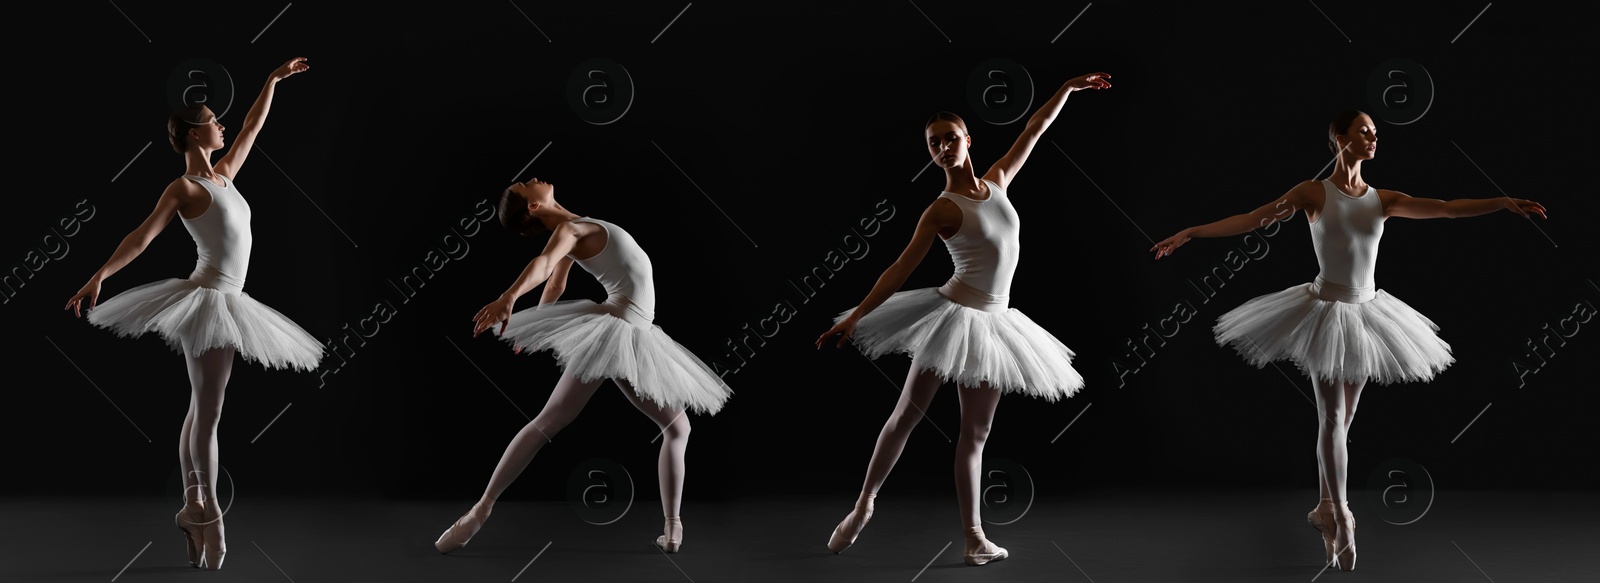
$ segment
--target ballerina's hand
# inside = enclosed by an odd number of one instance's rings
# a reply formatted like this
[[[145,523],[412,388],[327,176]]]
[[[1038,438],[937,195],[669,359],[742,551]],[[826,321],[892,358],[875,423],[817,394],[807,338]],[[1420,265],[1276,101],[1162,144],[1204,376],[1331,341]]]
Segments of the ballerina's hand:
[[[830,329],[817,339],[816,345],[819,350],[830,338],[836,334],[841,335],[836,344],[836,348],[841,348],[850,338],[853,334],[857,325],[857,320],[852,317],[848,317],[833,325]]]
[[[271,75],[271,79],[275,80],[281,80],[289,77],[295,74],[309,70],[309,65],[305,64],[306,57],[297,57],[288,61],[283,65],[276,69]]]
[[[1155,259],[1159,260],[1161,257],[1171,255],[1175,249],[1187,242],[1192,238],[1189,234],[1189,231],[1186,229],[1154,245],[1150,250],[1156,252]]]
[[[69,308],[73,310],[75,317],[81,317],[81,311],[80,306],[86,297],[88,301],[88,309],[93,309],[96,305],[98,296],[100,292],[100,280],[92,278],[89,282],[84,285],[67,303],[64,309]]]
[[[502,297],[480,309],[474,317],[474,329],[473,333],[475,337],[485,330],[494,327],[497,323],[500,327],[498,334],[503,334],[506,329],[511,311],[511,305]]]
[[[1542,218],[1547,219],[1546,210],[1541,204],[1530,200],[1510,198],[1508,197],[1505,207],[1514,212],[1526,218],[1531,218],[1528,213],[1533,213],[1537,214]]]
[[[1110,88],[1111,85],[1108,80],[1111,76],[1102,72],[1097,72],[1080,76],[1067,81],[1065,85],[1075,91],[1085,89],[1094,89],[1098,90],[1103,89]]]

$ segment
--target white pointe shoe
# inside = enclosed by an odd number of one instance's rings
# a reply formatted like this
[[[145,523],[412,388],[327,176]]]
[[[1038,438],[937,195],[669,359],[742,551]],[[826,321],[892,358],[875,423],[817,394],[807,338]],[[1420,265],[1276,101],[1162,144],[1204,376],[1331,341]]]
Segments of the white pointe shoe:
[[[1317,507],[1307,514],[1307,522],[1318,531],[1323,542],[1325,553],[1325,565],[1332,566],[1336,565],[1336,554],[1334,549],[1335,521],[1331,499],[1322,497]]]
[[[481,528],[488,518],[492,511],[481,510],[481,506],[477,505],[463,515],[436,540],[435,547],[442,554],[447,554],[464,547]]]
[[[874,506],[870,496],[865,505],[859,503],[846,518],[837,525],[830,537],[827,548],[836,554],[841,553],[853,544],[861,531],[871,518]]]
[[[1336,532],[1335,540],[1336,558],[1341,571],[1353,571],[1356,563],[1356,549],[1354,537],[1355,523],[1353,516],[1345,502],[1341,502],[1334,513]]]
[[[968,544],[967,548],[972,550],[965,551],[964,558],[966,564],[974,566],[980,566],[988,563],[1005,559],[1010,555],[1007,550],[987,540],[980,526],[968,527],[966,536]]]
[[[665,517],[664,534],[658,537],[655,542],[656,546],[666,553],[676,553],[681,545],[682,535],[682,527],[681,518],[677,516]]]

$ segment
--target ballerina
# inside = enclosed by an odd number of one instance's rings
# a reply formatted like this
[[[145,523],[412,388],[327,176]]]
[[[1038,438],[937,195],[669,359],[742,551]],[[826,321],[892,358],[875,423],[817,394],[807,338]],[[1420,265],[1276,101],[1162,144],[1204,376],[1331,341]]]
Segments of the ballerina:
[[[1320,419],[1317,446],[1320,501],[1306,517],[1322,538],[1327,564],[1348,572],[1355,567],[1354,519],[1346,503],[1347,435],[1362,388],[1367,383],[1426,382],[1454,362],[1449,345],[1437,336],[1438,325],[1375,285],[1373,276],[1379,243],[1387,217],[1422,219],[1470,217],[1507,209],[1526,217],[1531,212],[1545,218],[1545,208],[1537,202],[1511,198],[1443,200],[1411,197],[1401,192],[1374,188],[1361,177],[1362,162],[1376,158],[1379,131],[1368,114],[1350,109],[1337,115],[1328,127],[1328,145],[1338,160],[1330,179],[1303,181],[1281,197],[1253,211],[1180,231],[1150,248],[1158,260],[1193,238],[1228,237],[1292,217],[1295,210],[1305,210],[1320,271],[1315,281],[1255,298],[1219,317],[1213,332],[1219,345],[1230,346],[1257,368],[1277,360],[1290,360],[1312,380]]]
[[[186,161],[186,174],[170,183],[145,221],[124,239],[110,258],[65,305],[78,318],[86,308],[89,323],[131,337],[154,331],[186,359],[191,385],[191,402],[180,433],[179,457],[185,483],[184,504],[174,521],[185,536],[191,567],[220,570],[226,551],[221,510],[215,497],[218,461],[217,428],[235,353],[270,368],[316,369],[324,352],[322,344],[292,321],[243,292],[252,242],[249,206],[233,183],[266,119],[277,82],[309,69],[304,57],[296,57],[274,70],[253,104],[232,147],[213,166],[210,154],[224,147],[223,126],[208,106],[192,105],[175,112],[168,121],[168,142]],[[168,279],[134,287],[96,306],[103,282],[136,259],[176,214],[196,242],[198,259],[195,270],[185,279]]]
[[[974,164],[967,153],[972,141],[964,121],[954,113],[938,112],[925,125],[926,146],[933,163],[945,171],[946,189],[925,209],[904,252],[881,276],[860,305],[838,315],[833,326],[816,341],[818,348],[837,335],[836,347],[853,338],[861,352],[872,359],[891,352],[904,352],[914,359],[898,403],[879,435],[855,509],[833,530],[827,547],[837,554],[851,546],[872,515],[875,496],[895,464],[911,432],[943,382],[957,383],[962,417],[955,471],[958,503],[965,532],[964,561],[973,566],[1008,558],[1009,552],[988,540],[981,527],[977,499],[983,447],[1001,394],[1016,392],[1054,401],[1072,395],[1084,385],[1081,375],[1071,367],[1072,351],[1020,311],[1009,307],[1009,290],[1019,253],[1019,220],[1006,191],[1037,142],[1075,90],[1110,88],[1107,73],[1091,73],[1069,80],[1030,119],[1016,143],[980,179],[974,176]],[[954,261],[955,273],[943,287],[896,292],[926,255],[936,235],[943,239]]]
[[[550,438],[573,420],[604,380],[610,378],[633,404],[660,427],[664,438],[658,461],[659,484],[665,521],[664,532],[654,542],[663,552],[677,553],[683,540],[680,507],[685,467],[684,458],[690,427],[686,411],[716,414],[732,392],[710,368],[653,324],[655,297],[650,260],[627,230],[609,222],[572,213],[554,200],[554,185],[535,179],[507,187],[500,199],[498,213],[503,226],[526,237],[548,231],[550,237],[542,253],[533,259],[507,291],[474,315],[474,336],[498,325],[500,336],[520,353],[551,350],[564,370],[543,410],[511,440],[479,501],[436,540],[435,549],[444,554],[464,547],[486,522],[496,501]],[[609,294],[603,303],[586,300],[559,301],[573,262],[597,278]],[[544,284],[539,305],[512,313],[516,299]]]

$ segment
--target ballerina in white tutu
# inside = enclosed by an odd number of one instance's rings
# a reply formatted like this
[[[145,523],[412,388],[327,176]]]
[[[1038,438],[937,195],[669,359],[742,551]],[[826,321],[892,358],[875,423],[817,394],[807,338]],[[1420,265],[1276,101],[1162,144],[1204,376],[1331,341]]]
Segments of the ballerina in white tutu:
[[[510,186],[502,194],[497,212],[504,227],[525,236],[550,233],[544,251],[532,260],[509,289],[474,315],[474,335],[499,325],[498,334],[519,352],[551,351],[564,370],[544,408],[511,440],[479,501],[439,537],[434,546],[443,554],[464,547],[489,517],[495,502],[550,438],[572,421],[605,379],[611,379],[638,409],[659,426],[664,439],[658,459],[659,485],[665,521],[664,532],[654,543],[665,552],[676,553],[682,542],[682,525],[679,511],[685,468],[684,458],[690,426],[686,411],[715,415],[732,391],[710,368],[653,324],[655,300],[650,259],[627,231],[609,222],[572,213],[554,200],[554,185],[536,179]],[[574,261],[603,285],[609,295],[605,301],[559,300]],[[512,313],[516,299],[544,284],[539,305]]]
[[[1072,395],[1084,385],[1081,375],[1070,365],[1074,352],[1018,310],[1009,307],[1009,288],[1019,257],[1019,220],[1006,191],[1037,142],[1075,90],[1110,88],[1109,74],[1091,73],[1069,80],[1029,120],[1017,142],[979,179],[974,174],[975,164],[967,154],[972,140],[962,118],[946,111],[934,115],[924,127],[928,153],[946,175],[946,189],[925,209],[904,252],[882,275],[860,305],[837,316],[834,325],[816,341],[819,349],[837,335],[836,347],[851,339],[866,356],[874,358],[893,352],[905,353],[913,359],[899,402],[879,435],[855,509],[834,529],[827,547],[837,554],[851,546],[872,515],[876,495],[942,382],[957,383],[962,419],[956,455],[956,488],[965,536],[964,562],[975,566],[1006,558],[1009,551],[987,540],[981,527],[978,501],[982,451],[999,398],[1004,393],[1020,393],[1052,401]],[[943,239],[954,261],[954,276],[941,287],[897,292],[925,256],[936,236]]]
[[[1411,197],[1401,192],[1370,187],[1361,176],[1362,161],[1375,159],[1379,133],[1369,115],[1353,110],[1338,114],[1328,128],[1328,147],[1338,156],[1331,178],[1303,182],[1281,197],[1253,211],[1181,231],[1151,248],[1158,260],[1193,238],[1223,237],[1241,234],[1292,217],[1295,210],[1305,211],[1320,271],[1315,281],[1258,297],[1219,317],[1214,330],[1217,343],[1235,348],[1247,361],[1260,367],[1277,360],[1290,360],[1312,380],[1320,419],[1317,449],[1321,500],[1306,520],[1321,533],[1327,564],[1348,571],[1355,567],[1354,520],[1346,502],[1347,434],[1362,387],[1370,380],[1383,384],[1428,380],[1453,363],[1449,345],[1437,336],[1438,327],[1429,319],[1374,284],[1374,268],[1385,219],[1392,217],[1420,219],[1470,217],[1507,209],[1527,217],[1529,212],[1545,217],[1545,208],[1537,202],[1511,198],[1444,200]]]
[[[185,506],[174,519],[186,537],[189,561],[193,567],[216,570],[222,567],[226,549],[221,510],[215,497],[218,461],[217,432],[224,394],[235,354],[272,368],[316,369],[324,351],[321,343],[283,315],[243,292],[252,241],[249,206],[234,183],[268,114],[277,82],[309,68],[304,58],[294,58],[273,71],[247,115],[230,150],[213,165],[210,154],[224,146],[223,125],[205,105],[189,106],[174,113],[168,123],[168,141],[186,160],[186,175],[169,184],[144,222],[123,240],[111,257],[66,304],[77,317],[87,308],[89,322],[128,337],[154,332],[185,357],[191,382],[191,403],[180,434],[180,464],[184,472]],[[196,242],[198,259],[195,269],[186,279],[169,279],[137,286],[97,305],[103,282],[139,256],[176,214]]]

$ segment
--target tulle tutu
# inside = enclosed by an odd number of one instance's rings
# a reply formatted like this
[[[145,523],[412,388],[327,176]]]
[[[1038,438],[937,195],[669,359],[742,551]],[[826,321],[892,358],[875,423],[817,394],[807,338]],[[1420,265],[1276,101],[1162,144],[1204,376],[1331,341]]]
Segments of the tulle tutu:
[[[720,410],[732,391],[707,365],[648,320],[631,319],[625,309],[588,300],[569,300],[540,305],[513,313],[501,338],[523,352],[551,351],[564,370],[585,381],[601,378],[619,378],[627,380],[641,398],[667,408],[686,409],[712,415]]]
[[[295,368],[307,371],[316,369],[323,354],[323,344],[286,317],[241,291],[223,291],[204,286],[187,279],[167,279],[132,288],[91,308],[87,317],[89,322],[125,337],[136,337],[148,332],[158,333],[172,349],[196,357],[208,349],[232,346],[247,361],[258,361],[270,368]]]
[[[939,288],[924,288],[896,293],[859,321],[852,339],[864,355],[874,359],[892,352],[904,353],[913,357],[913,367],[934,370],[945,380],[972,387],[984,382],[1003,392],[1022,393],[1052,401],[1075,394],[1084,384],[1083,378],[1071,365],[1074,352],[1018,310],[1009,308],[998,312],[990,312],[961,305],[939,293]],[[853,308],[834,318],[836,323],[853,313]]]
[[[1218,344],[1233,347],[1249,362],[1260,368],[1275,360],[1292,360],[1306,375],[1347,382],[1375,381],[1384,384],[1406,381],[1427,381],[1454,362],[1449,345],[1437,336],[1438,325],[1384,290],[1377,290],[1370,301],[1351,303],[1318,299],[1311,283],[1260,296],[1219,317],[1213,330]]]

